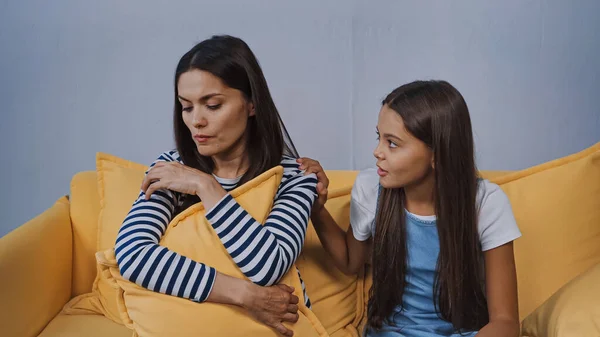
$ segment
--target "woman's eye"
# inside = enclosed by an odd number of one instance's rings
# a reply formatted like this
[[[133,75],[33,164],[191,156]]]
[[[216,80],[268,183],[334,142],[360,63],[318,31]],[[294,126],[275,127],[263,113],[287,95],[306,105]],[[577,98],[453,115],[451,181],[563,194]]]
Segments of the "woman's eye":
[[[391,148],[396,148],[398,147],[397,144],[392,141],[388,141],[390,149]]]
[[[184,107],[183,106],[182,111],[187,112],[191,112],[193,108],[194,107]]]
[[[221,104],[218,104],[214,105],[207,105],[206,107],[210,110],[216,110],[220,108],[221,106]]]

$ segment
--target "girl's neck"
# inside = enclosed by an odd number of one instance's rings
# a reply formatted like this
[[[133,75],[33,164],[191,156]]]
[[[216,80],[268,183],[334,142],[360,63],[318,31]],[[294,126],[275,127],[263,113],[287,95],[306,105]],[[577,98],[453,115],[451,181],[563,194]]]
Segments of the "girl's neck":
[[[435,215],[435,181],[433,171],[424,178],[418,182],[404,187],[405,201],[405,208],[411,213],[418,215],[426,216]]]

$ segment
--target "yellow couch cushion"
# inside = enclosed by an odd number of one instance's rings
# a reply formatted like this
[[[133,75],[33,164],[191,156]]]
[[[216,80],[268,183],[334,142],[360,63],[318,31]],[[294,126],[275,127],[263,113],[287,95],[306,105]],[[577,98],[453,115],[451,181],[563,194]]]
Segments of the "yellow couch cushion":
[[[70,315],[76,315],[94,313],[104,315],[115,322],[124,325],[116,301],[116,283],[108,277],[108,271],[102,272],[96,262],[94,255],[97,251],[104,251],[113,247],[120,227],[140,191],[141,184],[148,167],[137,163],[133,162],[105,153],[97,153],[96,160],[97,187],[99,202],[99,211],[97,232],[92,236],[96,238],[95,249],[92,253],[92,265],[95,277],[91,292],[74,298],[64,307],[63,312]]]
[[[275,331],[251,318],[245,310],[234,306],[210,303],[196,303],[189,300],[150,291],[122,278],[117,267],[113,249],[108,251],[105,261],[101,261],[122,289],[119,293],[118,301],[125,324],[132,327],[139,336],[196,336],[200,333],[209,336],[279,336]],[[246,278],[229,255],[212,227],[205,217],[205,210],[201,202],[178,214],[170,223],[160,243],[173,251],[197,261],[201,261],[225,274],[242,279]],[[245,210],[259,222],[264,223],[269,213],[283,173],[283,168],[279,166],[264,173],[230,193]],[[298,336],[326,336],[326,332],[314,314],[301,302],[299,306],[299,322],[287,326]],[[302,288],[294,265],[280,282],[294,287],[299,298],[303,298]]]
[[[0,336],[36,336],[44,327],[61,309],[71,296],[71,275],[72,239],[71,224],[69,214],[69,202],[66,197],[62,197],[50,208],[0,239]]]
[[[115,323],[103,316],[99,315],[66,315],[62,314],[57,316],[52,320],[38,337],[109,337],[132,337],[132,330]]]
[[[528,315],[566,283],[595,264],[600,263],[600,142],[584,151],[534,167],[491,180],[500,185],[510,200],[513,211],[523,236],[515,242],[515,255],[518,279],[519,301],[519,310],[522,319]]]
[[[592,336],[600,336],[600,263],[593,267],[570,282],[562,288],[524,320],[522,328],[523,333],[532,337],[569,337]]]
[[[90,292],[96,275],[95,260],[94,256],[97,250],[98,230],[98,216],[100,208],[100,199],[98,193],[97,175],[95,171],[84,171],[74,175],[71,181],[70,188],[70,212],[73,235],[73,264],[72,297]]]
[[[98,227],[98,232],[97,251],[103,251],[114,247],[117,235],[123,221],[140,191],[141,185],[147,166],[130,161],[108,154],[98,152],[96,160],[96,166],[98,178],[98,189],[100,200],[100,207]]]
[[[509,174],[513,173],[515,171],[485,171],[485,170],[479,172],[480,176],[485,179],[496,179]]]
[[[362,291],[363,287],[363,274],[348,276],[338,270],[329,256],[322,246],[314,228],[311,223],[308,229],[302,253],[297,262],[298,267],[305,282],[308,295],[311,300],[313,311],[331,336],[358,336],[358,327],[363,315],[364,307]],[[349,225],[350,192],[358,171],[326,171],[330,181],[329,190],[329,196],[326,207],[338,224],[345,230]]]

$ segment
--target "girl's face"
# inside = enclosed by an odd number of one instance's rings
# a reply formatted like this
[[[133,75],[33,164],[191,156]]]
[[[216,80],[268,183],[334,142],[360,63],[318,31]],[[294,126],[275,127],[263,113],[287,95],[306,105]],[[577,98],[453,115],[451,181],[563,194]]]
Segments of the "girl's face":
[[[177,84],[179,99],[182,106],[182,117],[185,124],[188,128],[200,154],[204,156],[226,155],[236,152],[243,153],[246,144],[245,135],[248,118],[254,115],[254,106],[246,99],[241,91],[226,86],[219,78],[208,72],[195,69],[181,74]]]
[[[433,173],[433,152],[427,145],[415,137],[406,130],[402,119],[399,114],[384,104],[379,114],[377,129],[378,137],[378,144],[373,154],[377,158],[378,173],[380,177],[380,184],[385,188],[395,188],[406,187],[418,184]]]

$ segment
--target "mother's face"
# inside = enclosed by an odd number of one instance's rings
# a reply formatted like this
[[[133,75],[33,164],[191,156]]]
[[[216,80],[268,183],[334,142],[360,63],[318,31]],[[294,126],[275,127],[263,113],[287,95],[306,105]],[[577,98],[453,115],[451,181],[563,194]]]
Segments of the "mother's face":
[[[182,117],[185,124],[188,128],[200,154],[204,156],[225,156],[234,152],[245,151],[246,139],[244,138],[249,117],[254,115],[254,106],[247,100],[242,92],[225,85],[221,79],[208,72],[195,69],[186,72],[180,75],[177,85],[179,100],[182,106]]]

